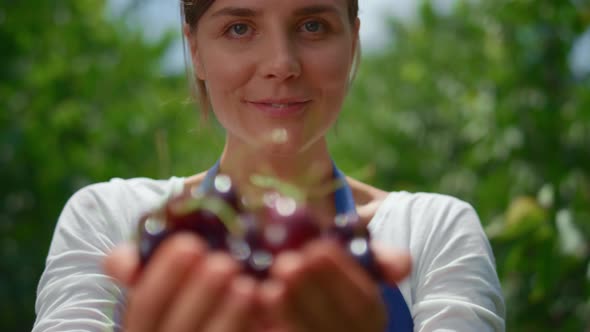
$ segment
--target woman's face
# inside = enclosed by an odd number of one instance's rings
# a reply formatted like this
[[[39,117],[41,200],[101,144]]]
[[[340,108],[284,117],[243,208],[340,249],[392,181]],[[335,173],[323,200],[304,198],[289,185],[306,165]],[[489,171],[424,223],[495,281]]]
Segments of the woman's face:
[[[216,0],[202,17],[191,40],[191,50],[197,76],[206,82],[209,97],[216,117],[226,129],[229,140],[269,149],[274,153],[291,154],[307,150],[322,137],[336,120],[347,91],[350,72],[354,57],[359,23],[352,27],[350,23],[346,0]]]

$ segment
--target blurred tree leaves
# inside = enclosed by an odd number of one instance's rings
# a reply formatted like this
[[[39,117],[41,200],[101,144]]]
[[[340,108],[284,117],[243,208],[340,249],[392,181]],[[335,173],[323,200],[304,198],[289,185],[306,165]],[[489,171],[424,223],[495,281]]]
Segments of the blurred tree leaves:
[[[458,1],[454,11],[441,16],[425,1],[416,20],[406,24],[392,21],[395,45],[381,54],[365,57],[336,130],[331,134],[330,145],[337,163],[348,173],[386,189],[440,192],[455,195],[472,203],[479,212],[494,248],[508,306],[508,329],[518,331],[580,331],[590,325],[590,269],[588,241],[590,233],[590,77],[570,72],[567,59],[574,42],[590,25],[590,7],[586,1],[497,1],[489,2]],[[33,314],[34,293],[57,217],[68,196],[85,184],[117,177],[147,176],[161,178],[188,175],[210,166],[221,151],[222,133],[217,125],[203,126],[190,100],[184,76],[161,76],[161,61],[172,40],[172,34],[155,43],[145,41],[139,30],[129,27],[124,17],[105,19],[102,0],[26,2],[8,1],[0,10],[0,135],[0,205],[0,252],[1,258],[0,319],[6,331],[30,330]]]
[[[105,19],[105,3],[99,0],[77,1],[9,1],[1,8],[0,35],[1,54],[0,79],[0,160],[1,176],[0,202],[3,206],[0,215],[0,247],[2,278],[0,285],[0,320],[4,326],[1,330],[30,330],[34,316],[34,294],[58,214],[67,199],[75,190],[89,183],[117,177],[188,175],[211,164],[221,148],[221,132],[212,126],[199,130],[198,116],[190,100],[184,77],[161,77],[161,59],[172,41],[171,35],[154,44],[146,42],[138,29],[132,30],[124,24],[124,16],[119,22]]]
[[[440,16],[427,1],[421,6],[418,20],[409,24],[391,22],[396,45],[387,52],[374,58],[365,59],[337,132],[332,138],[332,146],[344,165],[353,169],[373,169],[366,178],[382,187],[448,193],[469,201],[476,207],[492,241],[508,307],[508,329],[518,331],[581,331],[590,324],[590,270],[588,244],[590,236],[590,79],[587,74],[572,73],[567,62],[575,40],[590,26],[587,2],[505,1],[488,2],[457,1],[455,11]]]

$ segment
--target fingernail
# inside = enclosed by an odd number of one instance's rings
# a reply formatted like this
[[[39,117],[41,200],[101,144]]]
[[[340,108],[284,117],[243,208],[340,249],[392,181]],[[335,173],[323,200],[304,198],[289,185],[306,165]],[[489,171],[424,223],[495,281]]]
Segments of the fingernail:
[[[174,241],[175,241],[183,246],[184,246],[199,253],[207,250],[207,248],[203,241],[193,234],[191,234],[186,232],[182,232],[180,233],[175,235],[174,237]]]
[[[263,297],[267,303],[276,303],[280,299],[283,294],[285,288],[284,283],[276,280],[268,280],[263,283],[261,287],[261,292]]]
[[[214,252],[216,253],[211,253],[207,259],[206,264],[206,268],[214,273],[221,275],[230,275],[238,272],[238,267],[235,261],[228,255],[224,253],[220,253]]]
[[[250,297],[253,293],[256,286],[255,282],[252,278],[245,276],[239,276],[232,281],[232,291],[237,295],[245,297]]]
[[[116,246],[112,251],[107,257],[103,263],[103,264],[110,265],[102,268],[114,269],[118,270],[114,272],[125,271],[134,268],[137,263],[137,249],[133,244],[129,243],[126,243]],[[113,272],[111,269],[109,272]]]
[[[412,269],[412,258],[408,251],[403,249],[396,249],[373,243],[372,245],[375,255],[375,257],[379,265],[383,268],[386,275],[386,281],[393,282],[397,282],[405,278]]]
[[[277,258],[275,265],[276,272],[283,276],[288,276],[296,273],[302,264],[302,259],[301,255],[293,252],[286,252],[280,254]]]
[[[137,251],[136,246],[134,243],[127,242],[118,246],[115,250],[116,250],[122,254],[127,255],[131,255],[131,254],[135,255],[136,251]]]

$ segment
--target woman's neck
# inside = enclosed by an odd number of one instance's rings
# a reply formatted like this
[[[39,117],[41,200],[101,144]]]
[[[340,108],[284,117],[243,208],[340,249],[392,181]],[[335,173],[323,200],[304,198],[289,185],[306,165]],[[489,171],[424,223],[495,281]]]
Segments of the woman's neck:
[[[220,172],[229,175],[244,195],[252,197],[260,198],[264,192],[268,190],[261,179],[271,179],[270,188],[277,182],[287,188],[296,188],[309,207],[313,210],[321,209],[323,213],[334,214],[333,193],[334,184],[332,159],[329,154],[325,140],[323,138],[308,149],[299,153],[289,154],[272,153],[249,148],[246,144],[242,144],[231,139],[227,139],[220,161]]]

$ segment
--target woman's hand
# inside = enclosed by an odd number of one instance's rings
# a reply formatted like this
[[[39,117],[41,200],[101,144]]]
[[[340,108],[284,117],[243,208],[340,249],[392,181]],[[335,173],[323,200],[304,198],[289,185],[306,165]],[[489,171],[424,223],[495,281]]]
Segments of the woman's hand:
[[[300,252],[291,252],[279,255],[271,271],[271,279],[263,283],[260,293],[260,300],[269,321],[270,330],[295,332],[312,331],[384,331],[387,320],[385,309],[378,286],[364,270],[335,242],[320,240],[309,244]],[[411,263],[409,255],[384,250],[380,248],[374,248],[376,260],[384,275],[385,283],[396,284],[410,273]]]
[[[195,236],[187,234],[179,234],[165,241],[139,276],[139,259],[135,247],[128,245],[118,247],[104,262],[105,271],[129,289],[124,325],[127,332],[172,331],[176,332],[191,331],[221,331],[228,332],[249,330],[254,308],[256,283],[248,277],[241,275],[239,266],[229,255],[222,253],[212,253],[207,250],[206,245]]]

